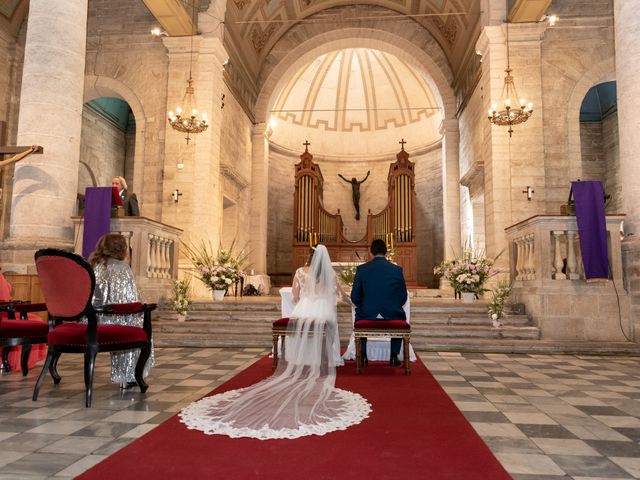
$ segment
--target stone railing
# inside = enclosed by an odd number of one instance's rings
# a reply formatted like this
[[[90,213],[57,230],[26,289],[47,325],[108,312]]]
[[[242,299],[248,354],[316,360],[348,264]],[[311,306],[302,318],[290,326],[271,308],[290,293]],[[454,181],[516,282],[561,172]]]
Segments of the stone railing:
[[[623,287],[622,252],[621,248],[620,227],[625,215],[610,215],[606,217],[606,224],[610,270],[609,280],[590,283],[585,280],[576,216],[538,215],[506,228],[508,242],[511,278],[513,282],[512,299],[517,302],[524,303],[535,324],[540,328],[543,339],[558,340],[595,340],[618,341],[625,340],[622,329],[629,335],[629,308],[627,294]]]
[[[137,286],[144,301],[149,302],[156,302],[170,294],[172,282],[178,275],[179,241],[182,230],[144,217],[118,217],[111,219],[111,233],[121,233],[127,240],[130,247],[130,264],[135,276]],[[75,240],[74,251],[81,254],[83,233],[83,219],[79,217],[72,217],[75,231],[74,236]]]

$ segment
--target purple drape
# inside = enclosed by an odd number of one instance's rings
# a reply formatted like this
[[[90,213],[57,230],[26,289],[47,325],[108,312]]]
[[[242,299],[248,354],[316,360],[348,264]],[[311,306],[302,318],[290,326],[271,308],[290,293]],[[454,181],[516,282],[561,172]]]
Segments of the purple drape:
[[[601,181],[573,181],[572,188],[579,234],[581,252],[586,281],[605,280],[609,279],[606,221],[604,203],[604,191]]]
[[[82,255],[86,260],[94,250],[98,240],[101,236],[110,232],[110,217],[112,201],[112,187],[88,187],[85,191],[84,228],[83,244]]]

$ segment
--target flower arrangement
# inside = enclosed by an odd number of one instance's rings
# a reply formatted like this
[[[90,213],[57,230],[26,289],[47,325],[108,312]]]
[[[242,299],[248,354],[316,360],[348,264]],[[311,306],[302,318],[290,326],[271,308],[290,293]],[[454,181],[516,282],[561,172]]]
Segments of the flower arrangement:
[[[229,286],[239,281],[241,277],[244,277],[243,266],[248,256],[243,249],[239,254],[235,254],[233,249],[235,242],[234,240],[229,249],[224,249],[221,245],[215,253],[212,246],[209,242],[202,241],[199,246],[191,246],[183,243],[183,247],[187,256],[195,268],[195,276],[201,281],[211,290],[227,290]]]
[[[438,266],[434,270],[434,275],[443,277],[448,280],[451,286],[457,294],[461,292],[470,292],[478,295],[487,290],[483,287],[487,280],[499,272],[493,265],[500,254],[494,259],[486,258],[484,250],[478,251],[465,245],[461,258],[456,258],[452,260],[445,260]]]
[[[339,271],[339,277],[347,286],[352,287],[354,282],[356,273],[357,265],[350,265],[350,266]]]
[[[492,290],[492,297],[488,305],[488,312],[494,327],[498,327],[503,326],[499,319],[502,319],[504,315],[504,310],[506,306],[508,298],[511,292],[511,284],[505,281],[501,281],[496,288]]]
[[[395,260],[397,255],[397,254],[394,248],[392,247],[390,248],[389,248],[386,255],[386,259],[390,262],[396,264],[397,264]]]
[[[189,297],[190,287],[190,278],[185,278],[181,280],[175,280],[173,283],[171,304],[175,312],[179,315],[185,315],[189,310],[191,306],[191,302]]]

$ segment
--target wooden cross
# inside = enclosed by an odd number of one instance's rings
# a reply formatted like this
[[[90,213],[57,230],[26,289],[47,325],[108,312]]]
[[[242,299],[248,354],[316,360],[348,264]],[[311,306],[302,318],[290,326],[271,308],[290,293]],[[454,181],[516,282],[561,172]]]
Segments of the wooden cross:
[[[310,144],[307,139],[303,144],[305,147],[305,152],[309,151],[308,150],[308,146],[310,146]]]
[[[401,148],[404,152],[404,146],[407,142],[402,138],[400,142],[399,143],[401,144]]]
[[[29,147],[15,146],[8,146],[0,147],[0,155],[11,154],[15,154],[10,158],[0,161],[0,168],[11,164],[23,159],[24,158],[33,153],[38,154],[44,153],[43,146],[33,145]]]

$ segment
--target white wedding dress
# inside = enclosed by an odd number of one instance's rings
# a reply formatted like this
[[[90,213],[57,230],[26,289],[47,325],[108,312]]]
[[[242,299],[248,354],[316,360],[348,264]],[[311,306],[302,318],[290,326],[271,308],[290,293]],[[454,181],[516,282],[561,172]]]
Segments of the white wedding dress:
[[[180,413],[181,421],[190,429],[196,429],[208,434],[223,434],[234,438],[243,437],[262,439],[291,439],[309,435],[321,435],[338,430],[343,430],[364,420],[372,410],[370,404],[359,394],[335,388],[336,366],[335,348],[339,343],[336,310],[336,278],[325,246],[317,245],[306,279],[301,290],[300,298],[291,315],[288,328],[285,357],[281,358],[276,371],[271,377],[251,386],[207,397],[184,408]]]

